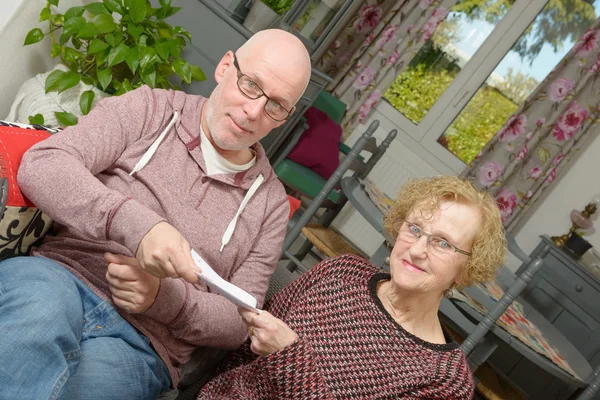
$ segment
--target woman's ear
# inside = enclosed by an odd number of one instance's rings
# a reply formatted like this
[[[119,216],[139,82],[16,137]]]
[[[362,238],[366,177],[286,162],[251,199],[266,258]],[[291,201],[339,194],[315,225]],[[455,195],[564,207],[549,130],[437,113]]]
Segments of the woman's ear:
[[[216,81],[218,85],[223,78],[225,73],[229,67],[233,65],[234,55],[232,51],[228,51],[222,58],[219,63],[216,67],[214,75]]]

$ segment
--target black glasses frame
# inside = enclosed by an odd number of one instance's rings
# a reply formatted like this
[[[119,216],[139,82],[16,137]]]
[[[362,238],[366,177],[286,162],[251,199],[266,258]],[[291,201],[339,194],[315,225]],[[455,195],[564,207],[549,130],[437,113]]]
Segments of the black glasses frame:
[[[237,84],[238,88],[243,95],[248,98],[252,100],[258,99],[263,96],[268,99],[264,106],[264,110],[267,115],[274,120],[279,122],[287,120],[290,116],[292,112],[281,105],[281,103],[269,97],[251,77],[243,73],[240,68],[235,52],[233,55],[234,59],[233,64],[237,71],[237,78],[238,76]],[[240,81],[244,76],[254,83],[261,94],[257,97],[253,97],[247,94],[240,86]],[[276,118],[271,115],[266,108],[269,101],[279,104],[281,108],[287,112],[287,116],[285,118],[281,119]]]

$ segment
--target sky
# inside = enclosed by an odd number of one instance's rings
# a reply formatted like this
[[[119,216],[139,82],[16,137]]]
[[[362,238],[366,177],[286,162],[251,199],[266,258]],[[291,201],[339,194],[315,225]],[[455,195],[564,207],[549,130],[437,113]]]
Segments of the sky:
[[[521,57],[515,52],[511,50],[498,65],[495,69],[494,73],[505,77],[510,67],[515,71],[520,71],[533,77],[541,82],[555,66],[573,46],[574,42],[565,42],[561,49],[555,52],[551,45],[545,44],[540,52],[530,65],[530,60],[521,60]],[[468,22],[460,21],[460,36],[462,40],[457,43],[453,43],[456,47],[471,56],[472,56],[479,47],[489,35],[495,26],[484,21],[476,21]],[[600,0],[595,0],[594,7],[597,15],[600,15]]]

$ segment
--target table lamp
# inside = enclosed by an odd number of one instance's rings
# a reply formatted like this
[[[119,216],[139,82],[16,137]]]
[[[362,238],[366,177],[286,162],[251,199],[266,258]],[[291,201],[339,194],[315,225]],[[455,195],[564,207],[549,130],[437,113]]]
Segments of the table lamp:
[[[600,194],[597,194],[592,200],[591,202],[586,205],[583,211],[580,211],[573,209],[570,214],[570,218],[572,222],[572,225],[568,233],[561,236],[555,236],[551,237],[552,241],[559,247],[563,247],[569,238],[574,233],[581,236],[585,233],[593,228],[594,224],[590,217],[596,212],[600,203]]]

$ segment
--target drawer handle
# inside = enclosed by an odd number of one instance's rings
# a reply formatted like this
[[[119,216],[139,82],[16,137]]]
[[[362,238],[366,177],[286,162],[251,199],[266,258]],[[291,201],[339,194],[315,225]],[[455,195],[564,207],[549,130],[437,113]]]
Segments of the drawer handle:
[[[581,285],[577,285],[576,284],[575,289],[577,292],[581,292],[583,291],[583,287]]]

